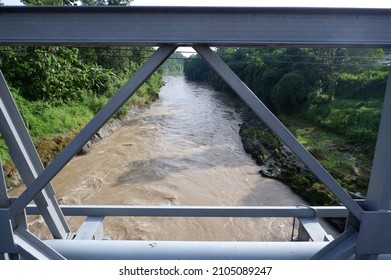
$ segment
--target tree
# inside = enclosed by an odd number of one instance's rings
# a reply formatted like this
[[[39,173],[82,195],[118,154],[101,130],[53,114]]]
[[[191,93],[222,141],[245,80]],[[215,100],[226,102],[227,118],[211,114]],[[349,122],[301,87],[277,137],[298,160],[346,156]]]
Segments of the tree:
[[[181,73],[183,72],[184,64],[184,60],[187,58],[184,56],[179,52],[174,52],[168,60],[163,64],[161,68],[165,74],[170,73]]]
[[[0,67],[11,86],[19,89],[21,96],[31,101],[40,100],[57,103],[59,103],[83,99],[83,94],[90,91],[97,95],[107,95],[111,89],[112,85],[117,82],[116,75],[111,71],[97,65],[87,65],[78,59],[78,49],[74,48],[54,47],[26,47],[21,46],[13,48],[6,47],[0,51]]]
[[[302,106],[306,103],[308,96],[308,85],[305,79],[300,72],[294,71],[286,74],[280,79],[274,88],[272,92],[271,99],[274,105],[277,109],[278,113],[288,113],[300,110]]]
[[[128,77],[140,65],[145,61],[145,57],[149,56],[152,49],[143,49],[139,47],[100,47],[98,48],[80,48],[79,52],[79,56],[82,61],[87,64],[97,64],[107,69],[111,69],[120,77],[124,76]],[[79,0],[83,6],[128,6],[134,0]]]
[[[21,0],[22,3],[26,5],[45,6],[76,6],[78,1],[76,0]]]
[[[134,0],[81,0],[82,5],[93,6],[114,5],[128,6]]]
[[[74,6],[78,5],[79,0],[21,0],[22,3],[26,5],[36,5],[41,6],[45,5],[52,6]],[[82,5],[91,6],[116,5],[118,5],[125,6],[130,5],[130,3],[134,0],[82,0],[80,1]]]
[[[184,72],[187,78],[191,80],[200,81],[209,81],[210,75],[211,77],[211,70],[206,62],[197,54],[198,55],[193,55],[184,61]]]

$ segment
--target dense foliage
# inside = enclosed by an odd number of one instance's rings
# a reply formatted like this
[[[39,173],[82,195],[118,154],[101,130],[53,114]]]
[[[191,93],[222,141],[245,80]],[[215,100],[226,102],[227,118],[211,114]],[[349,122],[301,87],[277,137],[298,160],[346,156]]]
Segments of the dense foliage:
[[[22,3],[26,5],[47,5],[64,6],[77,5],[80,3],[83,5],[95,6],[108,5],[128,5],[134,0],[80,0],[82,1],[74,0],[21,0]]]
[[[111,48],[75,48],[53,47],[17,47],[0,47],[0,68],[5,77],[27,127],[32,136],[39,154],[44,164],[48,164],[86,123],[106,104],[109,99],[145,61],[149,57],[153,50],[152,48],[129,47]],[[119,118],[126,114],[132,104],[141,105],[149,104],[158,97],[158,91],[162,84],[162,70],[152,75],[124,106],[113,116]],[[21,0],[26,5],[60,5],[64,6],[77,5],[129,5],[132,0]],[[6,145],[0,134],[0,158],[3,162],[4,171],[8,188],[20,184],[15,168],[9,158]]]
[[[34,137],[57,134],[79,129],[83,125],[91,118],[126,81],[146,59],[153,50],[149,48],[130,48],[110,49],[106,48],[98,49],[86,49],[55,47],[22,47],[0,47],[0,67],[12,92],[30,133]],[[129,103],[134,103],[138,105],[144,105],[156,99],[158,90],[162,84],[162,75],[159,71],[149,79],[132,98],[130,102],[117,113],[116,117],[119,117],[127,112]],[[0,154],[3,159],[9,158],[4,144],[0,137]]]
[[[174,52],[166,61],[161,67],[162,70],[164,74],[176,74],[183,73],[184,60],[187,59],[179,52]]]
[[[297,114],[316,125],[332,131],[340,135],[345,136],[355,143],[371,146],[373,148],[379,123],[379,117],[388,73],[388,69],[384,66],[384,52],[379,49],[326,49],[282,48],[278,49],[258,48],[222,48],[217,51],[219,55],[231,68],[271,110],[279,115],[290,114]],[[185,61],[184,69],[186,77],[193,80],[207,81],[220,90],[228,90],[226,85],[198,56],[194,56]]]

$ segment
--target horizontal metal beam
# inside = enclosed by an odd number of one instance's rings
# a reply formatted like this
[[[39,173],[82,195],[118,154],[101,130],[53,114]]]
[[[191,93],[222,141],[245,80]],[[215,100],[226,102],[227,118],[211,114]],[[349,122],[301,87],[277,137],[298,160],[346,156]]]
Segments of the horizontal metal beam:
[[[322,46],[339,47],[343,46],[386,47],[391,46],[391,9],[313,8],[237,8],[185,7],[1,7],[0,12],[0,45],[26,44],[31,45],[83,45],[87,46],[108,45],[149,45],[172,44],[182,45],[205,44],[219,46],[314,46]]]
[[[268,259],[273,260],[307,259],[311,257],[329,243],[327,242],[229,242],[173,241],[131,241],[115,240],[111,241],[101,240],[46,240],[46,244],[63,255],[67,260],[179,260],[225,260],[229,259],[254,260],[264,260]]]
[[[348,211],[345,207],[335,206],[320,206],[308,208],[307,207],[281,206],[272,207],[270,206],[259,207],[241,206],[233,207],[189,206],[130,206],[108,205],[99,206],[93,205],[61,205],[60,208],[65,216],[145,216],[168,217],[308,217],[329,218],[347,217]],[[28,205],[25,212],[29,215],[39,215],[40,213],[38,209],[35,205]]]

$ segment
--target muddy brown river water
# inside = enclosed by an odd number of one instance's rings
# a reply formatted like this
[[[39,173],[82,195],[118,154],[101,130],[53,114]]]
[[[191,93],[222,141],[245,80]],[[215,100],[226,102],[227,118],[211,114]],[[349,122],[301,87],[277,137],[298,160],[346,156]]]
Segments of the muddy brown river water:
[[[217,92],[207,85],[188,81],[182,76],[165,76],[166,85],[160,90],[160,98],[151,107],[117,130],[109,137],[94,145],[91,154],[74,158],[55,178],[53,183],[57,196],[61,204],[106,205],[156,205],[219,206],[293,206],[304,202],[281,182],[261,177],[258,172],[259,168],[244,151],[238,134],[240,119],[234,108],[235,99],[223,93]],[[291,236],[292,218],[207,218],[118,217],[104,219],[104,233],[112,239],[155,240],[218,240],[222,241],[289,240]],[[44,238],[47,234],[42,219],[30,220],[32,231]],[[71,228],[75,231],[83,219],[79,218],[68,218]]]

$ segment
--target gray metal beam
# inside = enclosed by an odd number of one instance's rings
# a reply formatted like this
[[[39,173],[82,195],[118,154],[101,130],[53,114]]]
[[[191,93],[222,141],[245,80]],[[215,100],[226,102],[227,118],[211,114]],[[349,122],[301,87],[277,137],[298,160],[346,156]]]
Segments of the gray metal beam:
[[[11,215],[16,215],[21,210],[26,207],[53,178],[73,157],[90,139],[110,118],[136,91],[159,67],[175,50],[177,46],[166,45],[159,48],[129,80],[110,100],[95,116],[79,133],[63,150],[31,184],[9,207]]]
[[[301,144],[277,118],[239,78],[208,46],[194,46],[194,48],[240,97],[255,113],[291,150],[293,152],[300,158],[320,181],[326,185],[334,194],[348,209],[359,221],[361,218],[362,209],[339,184],[308,151]]]
[[[0,245],[0,254],[3,253],[16,253],[16,247],[14,239],[13,228],[12,222],[11,222],[8,211],[4,208],[0,208],[0,236],[1,240]]]
[[[234,46],[279,46],[283,45],[312,47],[317,45],[334,47],[351,46],[380,47],[389,47],[391,43],[391,9],[353,9],[321,8],[235,8],[187,7],[20,7],[1,7],[0,12],[0,45],[24,44],[37,45],[84,45],[88,46],[107,45],[149,45],[172,44],[182,45],[205,44],[219,46],[227,45]]]
[[[15,224],[19,226],[22,229],[27,229],[27,223],[25,219],[25,212],[20,212],[12,221],[9,217],[9,213],[7,209],[9,206],[11,201],[8,195],[2,164],[1,159],[0,160],[0,211],[2,211],[2,215],[0,212],[0,236],[1,240],[0,245],[0,260],[18,260],[21,258],[17,252],[17,246],[15,242],[15,238],[13,233]]]
[[[27,186],[33,182],[44,169],[43,165],[32,141],[26,127],[9,90],[1,70],[0,73],[0,132],[8,147],[9,153],[24,182]],[[58,206],[53,189],[49,180],[41,193],[36,196],[35,201],[38,206],[45,221],[54,238],[65,238],[70,231],[65,219]]]
[[[366,200],[366,204],[367,210],[381,210],[379,209],[391,210],[391,131],[390,127],[391,113],[391,74],[389,74],[382,111],[382,115],[377,138],[377,141],[373,164]]]
[[[244,206],[231,207],[191,206],[133,206],[103,205],[99,206],[93,205],[60,205],[61,209],[65,216],[144,216],[167,217],[303,217],[314,218],[314,210],[302,207],[286,206],[279,206],[275,207],[271,206],[252,207]],[[348,215],[348,211],[345,207],[335,206],[318,206],[320,207],[311,207],[316,210],[316,217],[321,218],[346,218]],[[38,209],[33,205],[28,205],[26,209],[27,215],[39,215]]]
[[[268,260],[282,260],[299,259],[303,260],[309,258],[329,243],[325,242],[228,242],[174,241],[131,241],[115,240],[111,241],[99,240],[46,240],[45,243],[60,253],[69,260],[180,260]]]
[[[10,219],[9,214],[7,208],[9,207],[10,201],[7,191],[1,159],[0,160],[0,260],[4,259],[8,259],[9,255],[16,253],[16,245],[14,240],[13,231],[12,221]]]

